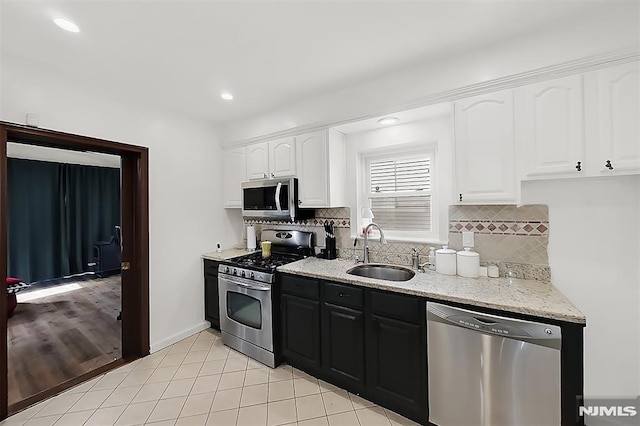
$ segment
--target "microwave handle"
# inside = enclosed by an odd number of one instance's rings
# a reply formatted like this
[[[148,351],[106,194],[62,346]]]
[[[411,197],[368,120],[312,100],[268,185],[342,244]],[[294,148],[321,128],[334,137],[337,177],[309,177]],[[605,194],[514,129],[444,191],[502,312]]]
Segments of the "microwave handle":
[[[275,201],[276,207],[278,211],[282,211],[280,203],[280,193],[282,185],[282,183],[280,182],[278,182],[276,187],[275,196]]]

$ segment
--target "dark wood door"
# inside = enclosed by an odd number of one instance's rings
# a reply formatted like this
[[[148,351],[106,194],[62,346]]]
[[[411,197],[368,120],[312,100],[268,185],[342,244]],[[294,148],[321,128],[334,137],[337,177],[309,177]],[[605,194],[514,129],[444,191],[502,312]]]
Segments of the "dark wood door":
[[[281,300],[282,330],[282,353],[289,364],[310,371],[320,371],[320,301],[306,299],[284,293]]]
[[[322,365],[324,373],[334,378],[343,387],[347,387],[353,390],[364,387],[365,371],[364,334],[364,317],[362,311],[328,303],[324,303],[322,307]]]
[[[426,410],[426,399],[424,390],[426,386],[426,348],[424,344],[423,328],[419,325],[380,316],[372,315],[370,320],[367,353],[368,358],[367,381],[369,389],[385,406],[404,413],[414,413],[419,419]]]
[[[123,247],[122,260],[128,269],[124,269],[122,275],[122,359],[132,360],[149,354],[149,284],[148,165],[148,148],[43,129],[29,127],[12,123],[0,122],[0,206],[6,206],[7,184],[7,173],[6,144],[8,140],[18,141],[25,144],[72,150],[100,152],[120,156],[122,160],[122,235]],[[7,404],[7,331],[6,292],[0,292],[0,420],[4,419],[10,411],[15,412],[83,381],[101,374],[122,364],[120,360],[98,368],[13,405],[9,411]],[[6,276],[7,247],[6,243],[7,227],[6,208],[0,207],[0,280],[4,280]]]

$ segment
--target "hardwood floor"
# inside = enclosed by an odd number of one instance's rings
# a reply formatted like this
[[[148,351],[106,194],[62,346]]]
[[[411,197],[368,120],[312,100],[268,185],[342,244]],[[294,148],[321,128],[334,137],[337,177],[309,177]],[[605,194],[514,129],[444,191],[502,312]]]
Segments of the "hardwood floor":
[[[18,293],[18,305],[13,316],[8,321],[8,402],[10,406],[14,403],[106,364],[121,357],[121,322],[116,319],[121,309],[120,274],[105,278],[69,283],[37,290],[41,292],[57,289],[68,291],[58,294],[46,295],[31,300],[38,292]]]

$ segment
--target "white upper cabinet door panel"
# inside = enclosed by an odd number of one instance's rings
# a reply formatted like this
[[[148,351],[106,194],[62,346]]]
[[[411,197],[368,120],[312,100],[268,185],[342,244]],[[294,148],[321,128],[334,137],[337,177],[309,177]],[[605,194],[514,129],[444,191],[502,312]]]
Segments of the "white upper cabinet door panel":
[[[223,151],[223,195],[225,208],[237,208],[241,207],[242,196],[241,183],[246,180],[246,150],[244,146],[240,148],[228,149]]]
[[[296,136],[296,151],[298,172],[299,198],[301,207],[323,207],[329,205],[329,199],[328,194],[329,190],[328,169],[327,164],[328,160],[327,151],[327,130],[323,130]]]
[[[513,91],[504,91],[461,100],[455,103],[455,154],[456,202],[516,202],[514,158],[514,134]]]
[[[582,75],[578,75],[534,84],[518,89],[517,96],[525,96],[521,103],[525,111],[518,111],[522,124],[518,136],[522,143],[526,178],[532,178],[543,175],[572,174],[577,175],[584,166],[585,158],[583,81]]]
[[[639,62],[635,62],[597,71],[599,116],[598,147],[599,147],[598,170],[605,175],[613,171],[617,171],[629,173],[640,173],[640,66]]]
[[[295,176],[296,172],[295,137],[288,137],[282,139],[274,140],[268,142],[269,150],[269,165],[270,177],[274,178],[279,177]]]
[[[251,145],[246,147],[247,167],[247,179],[251,180],[258,179],[264,179],[269,177],[268,143],[265,142]]]

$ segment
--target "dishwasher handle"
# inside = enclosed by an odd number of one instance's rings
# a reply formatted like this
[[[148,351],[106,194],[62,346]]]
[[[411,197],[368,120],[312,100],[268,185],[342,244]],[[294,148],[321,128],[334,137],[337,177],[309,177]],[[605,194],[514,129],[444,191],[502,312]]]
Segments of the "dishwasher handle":
[[[427,321],[436,322],[467,329],[483,334],[508,338],[560,350],[561,346],[561,330],[558,326],[486,314],[449,306],[432,302],[427,302]]]

